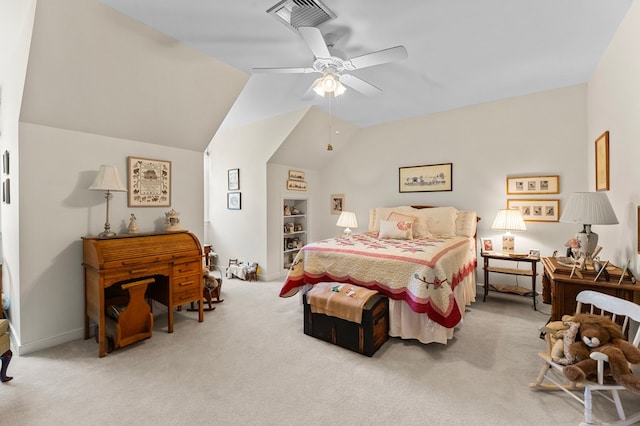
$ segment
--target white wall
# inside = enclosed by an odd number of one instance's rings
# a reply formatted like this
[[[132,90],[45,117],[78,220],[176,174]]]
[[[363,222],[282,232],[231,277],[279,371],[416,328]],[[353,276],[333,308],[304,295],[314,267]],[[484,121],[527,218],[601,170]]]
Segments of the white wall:
[[[637,163],[640,158],[640,88],[640,3],[636,1],[632,5],[611,43],[589,81],[588,86],[588,137],[581,149],[588,153],[588,189],[595,190],[595,163],[594,140],[607,129],[610,133],[610,189],[607,193],[620,223],[616,225],[593,227],[600,237],[599,244],[606,248],[606,258],[619,265],[624,264],[628,258],[632,261],[632,269],[637,277],[640,270],[640,259],[638,255],[638,229],[637,208],[640,204],[640,168]]]

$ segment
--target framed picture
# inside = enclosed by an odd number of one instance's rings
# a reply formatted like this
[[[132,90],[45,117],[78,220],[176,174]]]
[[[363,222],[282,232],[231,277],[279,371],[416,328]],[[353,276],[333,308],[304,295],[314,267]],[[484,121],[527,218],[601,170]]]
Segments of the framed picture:
[[[290,170],[288,172],[288,179],[304,181],[305,177],[305,172],[302,171]]]
[[[10,171],[10,155],[8,150],[5,150],[3,154],[3,172],[5,175],[9,175]]]
[[[551,175],[549,176],[532,176],[512,177],[508,177],[506,182],[507,192],[508,195],[518,195],[541,194],[557,194],[560,192],[559,185],[559,175]]]
[[[228,170],[228,190],[232,191],[236,191],[240,189],[239,182],[239,169],[235,168],[236,169],[232,169]]]
[[[595,140],[595,168],[596,186],[595,184],[596,191],[609,190],[610,188],[609,161],[609,132],[607,130]]]
[[[481,252],[484,253],[489,253],[494,251],[493,239],[489,238],[481,238]]]
[[[128,207],[165,207],[171,205],[171,161],[149,159],[129,156],[127,160],[128,162]]]
[[[241,193],[239,192],[229,192],[227,195],[227,209],[232,210],[240,210],[241,208]]]
[[[306,191],[307,189],[307,183],[303,181],[293,180],[287,180],[287,190],[291,190]]]
[[[332,194],[330,197],[330,208],[331,214],[338,215],[343,211],[345,204],[345,198],[344,194]]]
[[[402,167],[399,168],[399,193],[414,192],[424,192],[447,191],[452,191],[452,163],[442,163],[444,164],[424,165],[420,166]]]
[[[559,200],[555,199],[523,200],[508,199],[507,202],[507,208],[520,210],[524,220],[530,222],[559,222]]]

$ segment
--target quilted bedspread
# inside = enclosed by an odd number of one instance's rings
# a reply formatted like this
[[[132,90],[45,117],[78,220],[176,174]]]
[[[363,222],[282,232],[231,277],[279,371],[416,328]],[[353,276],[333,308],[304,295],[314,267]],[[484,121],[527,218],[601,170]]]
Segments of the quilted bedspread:
[[[295,258],[279,296],[288,297],[295,295],[303,285],[328,281],[349,283],[375,290],[395,300],[403,300],[416,312],[426,314],[434,321],[446,327],[455,327],[461,320],[464,306],[458,306],[454,294],[455,287],[466,277],[473,272],[476,266],[475,239],[463,237],[436,237],[409,240],[377,239],[374,232],[324,240],[304,246]]]

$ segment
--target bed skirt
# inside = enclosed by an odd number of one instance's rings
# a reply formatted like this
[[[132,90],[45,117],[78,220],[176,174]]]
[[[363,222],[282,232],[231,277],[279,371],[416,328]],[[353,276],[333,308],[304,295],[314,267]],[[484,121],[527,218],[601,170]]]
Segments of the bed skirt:
[[[407,303],[403,301],[390,299],[389,313],[390,317],[390,324],[389,335],[393,337],[399,337],[403,339],[416,339],[422,343],[436,343],[447,344],[448,340],[453,338],[455,327],[449,328],[443,326],[429,319],[427,315],[414,312]],[[456,327],[460,327],[464,319],[464,311],[467,305],[469,305],[476,300],[476,274],[475,271],[467,275],[468,276],[455,287],[454,294],[458,306],[461,310],[462,318]]]
[[[455,327],[449,328],[443,326],[429,319],[427,315],[414,312],[406,302],[389,298],[389,336],[405,339],[416,339],[424,344],[435,343],[447,344],[448,340],[453,338]],[[464,318],[464,312],[466,307],[476,300],[476,272],[474,271],[455,287],[454,294],[458,305]],[[306,284],[301,287],[301,293],[300,302],[303,304],[302,294],[312,287],[310,284]],[[462,326],[463,319],[456,325],[456,327]]]

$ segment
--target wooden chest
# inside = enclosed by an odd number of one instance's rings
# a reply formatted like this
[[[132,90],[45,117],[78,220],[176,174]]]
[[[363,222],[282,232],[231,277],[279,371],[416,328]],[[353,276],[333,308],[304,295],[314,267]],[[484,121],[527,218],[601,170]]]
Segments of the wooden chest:
[[[304,333],[317,338],[370,357],[388,340],[389,322],[389,303],[388,298],[380,294],[373,295],[364,305],[361,324],[350,322],[340,318],[312,312],[305,292],[303,296],[304,306]]]

